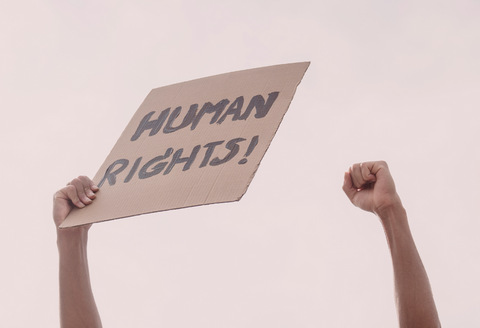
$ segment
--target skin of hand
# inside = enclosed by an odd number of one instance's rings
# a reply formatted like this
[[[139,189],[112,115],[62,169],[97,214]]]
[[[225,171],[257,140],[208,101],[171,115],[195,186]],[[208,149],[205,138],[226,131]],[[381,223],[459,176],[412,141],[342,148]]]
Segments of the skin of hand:
[[[383,161],[374,161],[354,164],[344,176],[344,180],[343,189],[347,196],[354,205],[364,210],[377,214],[381,218],[385,216],[383,214],[393,209],[403,208],[400,198],[397,193],[394,182],[389,170],[387,163]]]
[[[60,302],[60,327],[65,328],[78,328],[82,327],[95,328],[100,328],[102,325],[91,287],[88,264],[87,249],[88,231],[91,225],[62,229],[58,228],[74,207],[82,208],[92,203],[99,188],[86,176],[80,176],[69,182],[66,186],[55,193],[53,199],[53,217],[57,230],[57,243],[59,254],[59,280]]]
[[[437,328],[441,326],[427,274],[415,245],[409,226],[406,212],[396,191],[395,185],[386,162],[381,161],[354,164],[345,174],[344,179],[343,190],[353,204],[362,209],[376,214],[380,219],[386,235],[391,254],[394,272],[395,294],[399,323],[400,328]]]
[[[82,208],[92,203],[92,201],[96,198],[95,194],[99,189],[87,176],[79,176],[67,184],[67,186],[61,189],[54,194],[53,201],[53,216],[54,222],[57,228],[57,232],[71,232],[79,229],[88,231],[91,225],[84,226],[73,229],[59,229],[60,224],[63,222],[74,206]]]

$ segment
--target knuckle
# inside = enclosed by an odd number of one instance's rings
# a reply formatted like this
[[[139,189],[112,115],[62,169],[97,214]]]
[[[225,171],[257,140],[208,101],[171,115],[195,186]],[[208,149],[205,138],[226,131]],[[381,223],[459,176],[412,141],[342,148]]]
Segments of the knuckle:
[[[88,177],[84,175],[80,175],[79,177],[78,175],[78,179],[81,181],[84,181],[85,182],[89,180],[89,179]]]
[[[79,196],[78,196],[73,200],[72,201],[72,202],[75,206],[80,207],[80,208],[85,206],[84,201],[83,203]]]
[[[91,191],[91,187],[86,187],[85,186],[84,191],[87,196],[93,196],[94,194],[92,190]]]

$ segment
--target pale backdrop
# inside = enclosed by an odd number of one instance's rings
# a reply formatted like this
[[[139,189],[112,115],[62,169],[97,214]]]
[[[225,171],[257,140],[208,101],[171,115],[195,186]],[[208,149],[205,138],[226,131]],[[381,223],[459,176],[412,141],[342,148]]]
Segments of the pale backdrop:
[[[476,0],[354,1],[137,1],[5,1],[0,1],[0,124],[2,185],[0,195],[3,211],[0,233],[0,323],[1,327],[58,327],[57,253],[51,211],[52,193],[80,174],[94,175],[139,105],[152,88],[221,73],[289,62],[312,61],[311,65],[247,193],[240,202],[186,209],[97,224],[91,228],[89,252],[93,289],[105,327],[260,327],[359,327],[380,328],[396,326],[391,261],[381,226],[376,218],[351,206],[341,190],[343,172],[354,162],[381,159],[388,161],[409,216],[413,233],[430,278],[441,320],[445,327],[478,327],[480,284],[479,198],[478,175],[480,164],[480,3]]]

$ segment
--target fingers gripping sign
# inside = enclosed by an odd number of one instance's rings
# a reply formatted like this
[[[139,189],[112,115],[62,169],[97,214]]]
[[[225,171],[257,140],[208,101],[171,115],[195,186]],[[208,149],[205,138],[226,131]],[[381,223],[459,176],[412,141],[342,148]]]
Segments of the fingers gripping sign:
[[[345,173],[344,180],[343,189],[347,196],[354,205],[366,211],[372,212],[378,215],[382,211],[397,205],[401,205],[401,201],[396,191],[394,182],[389,170],[387,163],[383,161],[368,162],[355,164]]]
[[[67,186],[61,189],[54,194],[53,205],[53,213],[54,221],[57,227],[61,224],[74,206],[81,208],[92,203],[95,198],[95,194],[99,189],[87,176],[80,176],[67,183]]]

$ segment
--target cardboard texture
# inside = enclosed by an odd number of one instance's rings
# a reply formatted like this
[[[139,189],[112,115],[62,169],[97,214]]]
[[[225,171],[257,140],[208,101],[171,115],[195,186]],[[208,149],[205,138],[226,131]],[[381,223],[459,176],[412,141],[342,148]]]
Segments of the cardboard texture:
[[[303,62],[258,68],[213,76],[153,89],[142,103],[93,179],[100,188],[95,201],[90,205],[82,209],[75,208],[62,224],[62,228],[76,226],[148,213],[215,203],[238,201],[246,191],[290,104],[297,87],[310,63]]]

